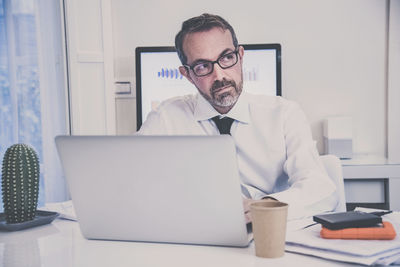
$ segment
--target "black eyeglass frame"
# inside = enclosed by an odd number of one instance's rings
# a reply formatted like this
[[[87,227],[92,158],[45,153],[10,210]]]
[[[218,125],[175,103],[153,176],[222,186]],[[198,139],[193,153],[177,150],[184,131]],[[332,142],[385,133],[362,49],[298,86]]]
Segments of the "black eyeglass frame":
[[[191,66],[187,65],[182,65],[188,70],[192,70],[194,74],[198,77],[202,77],[206,76],[210,74],[214,71],[214,64],[218,64],[219,67],[223,69],[227,69],[232,67],[236,65],[239,60],[238,52],[239,53],[238,49],[237,48],[236,50],[225,54],[220,56],[217,60],[213,61],[203,61],[199,63],[197,63]],[[211,64],[211,69],[208,73],[200,75],[197,74],[194,69],[197,65],[204,64],[207,63]],[[236,56],[236,60],[232,65],[228,66],[221,66],[220,62],[219,61],[223,58],[230,55],[234,55]]]

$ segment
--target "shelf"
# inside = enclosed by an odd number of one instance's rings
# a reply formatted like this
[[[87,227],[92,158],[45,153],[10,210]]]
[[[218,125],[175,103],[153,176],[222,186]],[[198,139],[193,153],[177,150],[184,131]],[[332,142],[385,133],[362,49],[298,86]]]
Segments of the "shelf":
[[[400,162],[397,162],[391,161],[385,157],[381,156],[374,155],[368,154],[355,154],[353,158],[349,159],[341,159],[342,166],[365,166],[369,165],[374,166],[385,165],[399,165],[400,167]]]

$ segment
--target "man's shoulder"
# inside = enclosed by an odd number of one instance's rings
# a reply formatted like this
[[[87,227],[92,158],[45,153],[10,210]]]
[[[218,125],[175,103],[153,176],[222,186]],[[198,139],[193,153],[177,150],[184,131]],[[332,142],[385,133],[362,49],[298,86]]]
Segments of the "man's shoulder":
[[[180,125],[184,124],[189,121],[194,121],[192,120],[193,114],[193,110],[195,106],[196,100],[196,95],[186,95],[184,96],[179,96],[167,99],[162,102],[149,113],[147,117],[140,130],[140,134],[148,135],[151,134],[169,134],[178,132],[180,128]]]
[[[276,109],[289,108],[295,106],[297,106],[297,103],[293,101],[286,99],[281,96],[260,95],[248,93],[246,93],[246,96],[248,100],[250,106],[259,107],[259,108]]]
[[[197,95],[195,94],[187,94],[189,95],[179,96],[173,97],[166,100],[165,100],[159,104],[155,110],[155,111],[160,113],[172,111],[177,111],[181,110],[182,111],[193,110],[196,102],[197,100]]]

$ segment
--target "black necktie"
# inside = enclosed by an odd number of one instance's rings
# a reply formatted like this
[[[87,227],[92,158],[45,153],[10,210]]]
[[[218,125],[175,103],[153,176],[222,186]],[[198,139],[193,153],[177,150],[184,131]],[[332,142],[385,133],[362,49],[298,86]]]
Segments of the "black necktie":
[[[219,116],[216,116],[211,119],[216,123],[216,124],[219,130],[220,134],[229,134],[230,136],[230,132],[231,126],[234,120],[231,118],[227,117],[219,118]]]

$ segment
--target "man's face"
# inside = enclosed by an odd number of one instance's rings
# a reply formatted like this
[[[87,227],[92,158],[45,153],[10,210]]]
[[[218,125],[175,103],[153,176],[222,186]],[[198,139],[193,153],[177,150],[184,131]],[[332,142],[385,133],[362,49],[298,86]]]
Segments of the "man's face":
[[[199,77],[194,74],[193,70],[189,70],[184,67],[180,67],[180,71],[189,81],[193,83],[206,100],[218,111],[223,114],[228,112],[236,102],[242,90],[243,83],[242,70],[243,47],[239,47],[238,52],[238,62],[233,66],[229,68],[223,69],[216,63],[213,67],[213,72],[205,76]],[[183,44],[183,49],[187,59],[187,65],[192,66],[197,63],[201,63],[205,61],[216,61],[221,57],[231,52],[235,51],[230,31],[219,28],[213,28],[208,31],[188,34],[185,38]]]

